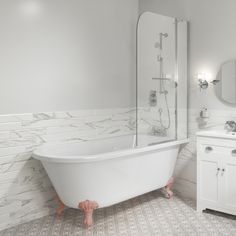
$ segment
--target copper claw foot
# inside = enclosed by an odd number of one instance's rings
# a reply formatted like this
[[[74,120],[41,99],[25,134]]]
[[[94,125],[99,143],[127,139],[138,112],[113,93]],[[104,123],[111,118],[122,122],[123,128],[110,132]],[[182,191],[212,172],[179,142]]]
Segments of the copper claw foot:
[[[54,198],[56,199],[55,200],[58,202],[58,206],[56,210],[56,217],[59,218],[61,217],[63,210],[64,212],[65,206],[63,202],[62,202],[58,196]]]
[[[164,188],[161,189],[161,191],[164,195],[165,197],[169,199],[173,197],[173,191],[171,190],[173,186],[174,180],[174,179],[175,178],[171,177],[167,184]]]
[[[84,218],[83,222],[85,227],[87,228],[93,225],[93,214],[94,210],[98,208],[99,206],[97,205],[99,204],[94,201],[91,201],[87,200],[83,202],[80,202],[78,206],[80,210],[81,209],[84,213]]]

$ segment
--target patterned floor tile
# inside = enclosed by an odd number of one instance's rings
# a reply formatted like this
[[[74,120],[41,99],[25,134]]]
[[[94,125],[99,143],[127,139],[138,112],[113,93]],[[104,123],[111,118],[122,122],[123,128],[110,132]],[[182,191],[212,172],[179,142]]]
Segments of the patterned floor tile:
[[[83,216],[79,210],[69,209],[65,211],[61,219],[57,219],[53,216],[49,216],[12,228],[0,232],[0,236],[231,236],[236,235],[236,216],[232,216],[211,211],[207,211],[202,214],[196,212],[194,201],[176,196],[170,200],[163,198],[159,191],[155,191],[144,195],[116,205],[106,208],[96,210],[94,217],[95,225],[87,230],[82,227],[82,220]]]

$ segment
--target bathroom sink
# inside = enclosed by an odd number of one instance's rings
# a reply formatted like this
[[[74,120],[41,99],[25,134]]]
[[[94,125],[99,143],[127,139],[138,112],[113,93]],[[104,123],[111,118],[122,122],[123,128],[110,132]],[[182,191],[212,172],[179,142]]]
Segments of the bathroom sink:
[[[205,131],[201,131],[197,132],[197,136],[210,137],[214,137],[218,138],[217,137],[221,138],[236,139],[236,132],[229,132],[225,130],[203,130]]]

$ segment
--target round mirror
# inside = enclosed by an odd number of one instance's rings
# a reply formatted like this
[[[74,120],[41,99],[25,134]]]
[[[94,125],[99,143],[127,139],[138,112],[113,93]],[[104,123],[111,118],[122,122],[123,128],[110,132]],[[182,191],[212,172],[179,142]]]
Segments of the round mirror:
[[[222,101],[229,104],[236,104],[236,60],[233,60],[223,63],[217,75],[217,78],[213,82],[215,85],[215,92],[217,97]]]

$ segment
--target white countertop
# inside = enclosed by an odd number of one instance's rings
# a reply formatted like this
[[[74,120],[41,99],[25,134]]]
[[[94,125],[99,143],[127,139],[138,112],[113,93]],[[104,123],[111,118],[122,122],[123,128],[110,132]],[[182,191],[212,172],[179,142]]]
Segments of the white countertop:
[[[228,132],[225,130],[203,130],[205,131],[200,131],[196,133],[197,136],[206,137],[210,137],[230,139],[236,140],[236,132]]]

